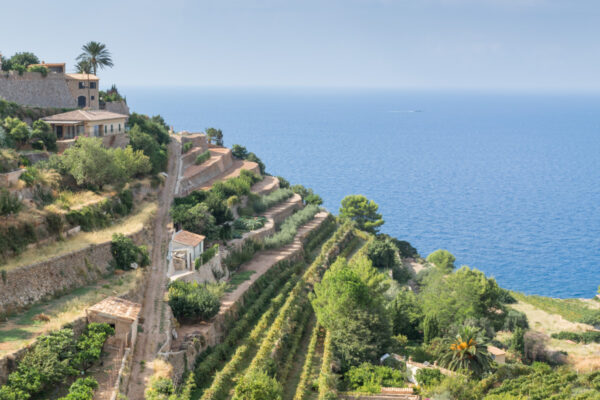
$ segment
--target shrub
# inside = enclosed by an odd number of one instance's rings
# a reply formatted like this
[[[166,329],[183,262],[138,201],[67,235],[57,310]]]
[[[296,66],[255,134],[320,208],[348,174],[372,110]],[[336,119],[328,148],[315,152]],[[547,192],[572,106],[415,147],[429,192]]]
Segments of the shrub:
[[[46,226],[48,227],[48,231],[52,234],[57,235],[61,234],[64,224],[63,217],[59,214],[50,212],[45,216],[46,222]]]
[[[552,334],[551,337],[556,339],[565,340],[571,340],[576,342],[588,344],[591,343],[600,343],[600,331],[586,331],[581,333],[577,332],[561,331],[562,332]]]
[[[46,77],[48,73],[48,69],[44,66],[39,65],[35,65],[27,68],[27,71],[30,72],[39,72],[44,77]]]
[[[281,203],[289,198],[295,193],[290,189],[278,189],[266,195],[262,196],[257,196],[250,194],[248,197],[248,206],[251,207],[254,212],[255,213],[259,214],[280,203]]]
[[[267,221],[265,217],[241,217],[234,221],[233,226],[236,230],[245,232],[254,230],[259,229],[263,227]]]
[[[381,387],[400,387],[404,385],[404,375],[402,371],[397,370],[384,366],[376,366],[368,363],[364,363],[359,366],[350,368],[345,377],[349,382],[351,388],[358,391],[372,393],[378,393],[381,391]]]
[[[19,165],[19,154],[15,150],[11,149],[6,149],[0,148],[0,173],[5,173],[14,171],[18,169]]]
[[[320,207],[313,205],[309,205],[286,219],[281,226],[280,231],[266,238],[264,241],[265,248],[269,249],[281,247],[292,242],[297,232],[297,229],[302,225],[313,219],[316,214],[320,211]]]
[[[397,257],[397,249],[391,240],[387,239],[381,240],[377,239],[370,242],[367,247],[367,255],[372,262],[374,267],[379,268],[391,268],[400,263]]]
[[[174,281],[169,285],[168,296],[169,298],[168,302],[172,309],[174,316],[179,320],[193,320],[197,319],[208,320],[218,313],[220,305],[220,300],[215,294],[208,290],[206,286],[193,282]]]
[[[122,234],[113,234],[111,245],[111,252],[115,266],[122,269],[126,270],[131,268],[131,264],[136,263],[142,267],[149,265],[150,261],[148,252],[145,246],[136,246],[131,238],[127,237]]]
[[[290,188],[290,184],[288,180],[280,176],[277,176],[277,178],[279,181],[279,186],[281,189],[285,189]]]
[[[183,144],[182,149],[182,153],[184,154],[188,152],[193,146],[193,143],[191,142],[187,142]]]
[[[439,249],[427,256],[427,260],[433,264],[438,268],[443,271],[447,273],[451,272],[455,267],[454,263],[456,259],[448,250]]]
[[[149,386],[145,393],[145,398],[149,400],[168,400],[175,392],[175,388],[171,379],[164,377],[153,377],[150,382]]]
[[[207,150],[197,156],[195,162],[196,165],[199,165],[203,163],[211,158],[211,154],[209,150]]]
[[[248,154],[247,148],[238,144],[234,144],[231,149],[232,153],[232,154],[235,158],[242,159],[242,160],[247,158]]]
[[[92,400],[94,396],[94,391],[98,386],[98,382],[94,378],[90,377],[76,379],[77,380],[70,386],[68,395],[59,399],[60,400]]]
[[[252,259],[255,253],[262,248],[262,244],[255,240],[250,239],[245,241],[241,248],[241,249],[232,251],[224,258],[223,262],[230,272],[234,272],[244,263]]]
[[[235,392],[232,399],[237,400],[281,400],[283,397],[283,389],[277,380],[271,377],[265,372],[260,370],[256,370],[240,378],[240,380],[235,389]]]
[[[503,329],[513,332],[517,326],[518,327],[524,329],[529,328],[527,317],[525,313],[513,309],[509,309],[506,316]]]
[[[16,194],[12,194],[6,189],[2,188],[0,191],[0,215],[4,216],[12,214],[17,214],[21,210],[23,205],[21,201]]]
[[[439,369],[431,368],[422,368],[417,371],[416,375],[416,379],[419,385],[424,386],[434,386],[441,382],[443,378],[443,374],[441,373]]]
[[[152,171],[154,174],[166,170],[168,161],[167,152],[167,145],[163,143],[162,144],[152,135],[142,130],[142,129],[137,123],[129,130],[128,135],[130,138],[130,144],[134,150],[141,150],[147,156],[148,156],[152,165]]]
[[[80,370],[87,370],[92,364],[100,358],[103,346],[107,338],[115,333],[115,329],[105,323],[90,323],[87,326],[83,334],[78,338],[76,347],[77,351],[72,361],[73,366]]]
[[[195,268],[197,269],[202,265],[209,261],[218,253],[219,249],[219,244],[215,244],[212,246],[207,250],[202,253],[200,257],[196,259],[195,264]]]

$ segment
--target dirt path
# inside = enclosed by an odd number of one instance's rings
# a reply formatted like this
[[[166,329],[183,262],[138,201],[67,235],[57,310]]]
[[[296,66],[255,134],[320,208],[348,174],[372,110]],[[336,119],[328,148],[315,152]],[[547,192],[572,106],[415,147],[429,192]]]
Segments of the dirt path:
[[[168,238],[168,232],[167,225],[169,221],[168,214],[169,208],[174,195],[181,158],[181,147],[178,141],[172,140],[169,147],[168,177],[160,195],[159,206],[155,221],[154,232],[154,238],[152,250],[152,265],[145,293],[141,316],[143,320],[143,332],[138,333],[131,370],[131,376],[127,392],[128,400],[144,399],[144,391],[147,379],[152,373],[151,367],[146,368],[143,364],[147,364],[155,358],[160,346],[166,338],[166,334],[161,331],[162,325],[161,321],[164,317],[165,309],[162,305],[166,282],[167,263],[165,254]]]

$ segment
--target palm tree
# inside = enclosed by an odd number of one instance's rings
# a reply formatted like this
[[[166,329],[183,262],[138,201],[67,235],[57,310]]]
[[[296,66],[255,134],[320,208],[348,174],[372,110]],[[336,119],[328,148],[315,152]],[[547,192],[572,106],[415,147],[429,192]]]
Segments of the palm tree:
[[[113,67],[113,63],[110,52],[107,49],[105,44],[99,42],[91,41],[81,47],[83,51],[76,59],[81,61],[86,60],[90,63],[93,74],[96,75],[98,68],[102,69],[105,67]]]
[[[485,341],[480,333],[479,329],[469,326],[464,326],[454,341],[449,342],[446,352],[438,360],[440,365],[454,371],[463,370],[467,370],[479,376],[484,372],[489,370],[492,360],[483,341]]]

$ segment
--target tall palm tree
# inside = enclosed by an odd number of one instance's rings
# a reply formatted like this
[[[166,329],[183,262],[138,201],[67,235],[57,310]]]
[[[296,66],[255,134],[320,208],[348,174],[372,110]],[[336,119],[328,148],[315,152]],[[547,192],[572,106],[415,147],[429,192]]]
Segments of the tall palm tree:
[[[83,52],[76,59],[81,61],[86,60],[90,63],[93,74],[96,75],[98,68],[102,69],[105,67],[113,67],[113,63],[110,52],[107,49],[105,44],[99,42],[91,41],[82,46]]]
[[[440,365],[454,371],[463,370],[468,370],[479,376],[484,372],[490,369],[492,360],[484,343],[485,340],[478,329],[470,326],[464,326],[456,337],[456,339],[447,343],[447,350],[438,360]]]

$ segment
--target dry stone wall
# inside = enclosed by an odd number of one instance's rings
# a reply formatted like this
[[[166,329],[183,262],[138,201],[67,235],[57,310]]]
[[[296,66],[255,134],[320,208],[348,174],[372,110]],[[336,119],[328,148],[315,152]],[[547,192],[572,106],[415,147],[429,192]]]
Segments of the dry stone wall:
[[[94,245],[44,261],[26,266],[13,269],[6,272],[0,283],[0,315],[14,312],[47,298],[56,296],[68,291],[94,282],[109,272],[109,263],[112,258],[110,251],[111,242],[107,241],[100,244]],[[151,230],[143,229],[129,236],[137,244],[151,243]]]

